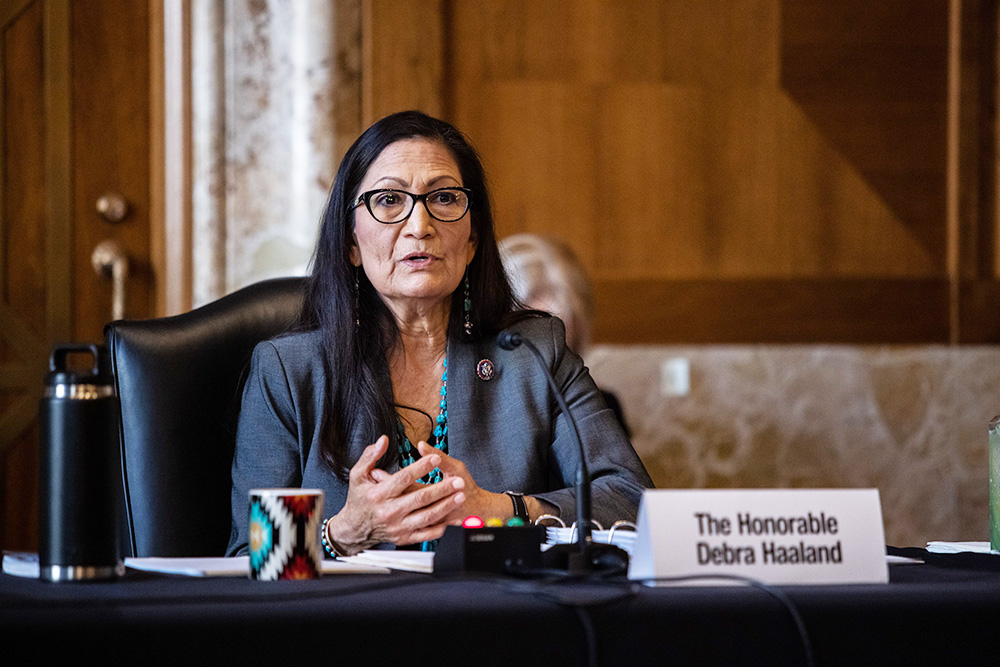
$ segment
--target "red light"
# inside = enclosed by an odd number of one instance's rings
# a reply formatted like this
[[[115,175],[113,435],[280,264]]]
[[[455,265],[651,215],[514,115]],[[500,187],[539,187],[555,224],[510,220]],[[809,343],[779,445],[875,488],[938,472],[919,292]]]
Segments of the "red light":
[[[482,528],[484,525],[484,521],[479,517],[474,515],[470,515],[464,520],[462,524],[464,528]]]

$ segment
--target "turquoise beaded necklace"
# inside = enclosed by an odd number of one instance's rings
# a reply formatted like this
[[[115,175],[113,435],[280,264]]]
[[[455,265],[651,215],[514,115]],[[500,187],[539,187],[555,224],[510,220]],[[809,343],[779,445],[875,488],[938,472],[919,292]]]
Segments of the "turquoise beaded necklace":
[[[444,454],[448,454],[447,437],[448,430],[447,395],[447,356],[443,362],[443,371],[441,381],[439,412],[436,418],[432,445]],[[405,428],[401,420],[397,420],[397,427],[399,438],[400,467],[403,468],[415,462],[419,455],[415,447],[405,434]],[[440,482],[443,478],[443,474],[439,468],[435,469],[417,481],[422,484],[431,484]],[[421,551],[432,551],[436,548],[437,540],[422,543]]]

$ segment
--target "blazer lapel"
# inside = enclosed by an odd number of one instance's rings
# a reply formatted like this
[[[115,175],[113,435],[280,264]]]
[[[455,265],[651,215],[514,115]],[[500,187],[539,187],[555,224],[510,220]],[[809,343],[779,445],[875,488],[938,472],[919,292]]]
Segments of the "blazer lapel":
[[[448,440],[449,454],[469,465],[469,461],[483,458],[469,456],[481,444],[490,420],[489,410],[498,391],[502,365],[496,357],[496,349],[486,341],[472,343],[457,341],[449,342],[448,381],[447,393],[448,409]],[[483,381],[478,374],[477,365],[484,359],[490,361],[495,366],[492,379]]]

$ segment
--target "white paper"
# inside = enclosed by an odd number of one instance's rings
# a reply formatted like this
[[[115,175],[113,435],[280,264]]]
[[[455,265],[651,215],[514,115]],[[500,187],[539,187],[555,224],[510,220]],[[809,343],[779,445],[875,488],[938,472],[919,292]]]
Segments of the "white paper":
[[[159,557],[125,558],[126,567],[138,570],[198,577],[248,576],[249,568],[249,556],[238,556],[236,557],[185,557],[167,558]],[[33,578],[39,578],[39,562],[37,553],[17,552],[4,552],[2,567],[4,573],[17,576]],[[385,567],[358,562],[350,563],[339,560],[322,560],[321,571],[323,575],[342,574],[387,574],[391,571]]]
[[[126,567],[139,570],[202,577],[235,576],[248,576],[249,568],[249,556],[231,557],[184,557],[170,558],[150,557],[125,559]],[[332,574],[385,574],[390,571],[382,567],[374,567],[361,564],[351,564],[333,560],[324,559],[321,563],[321,571],[323,575]]]
[[[403,550],[365,550],[355,556],[340,559],[349,563],[372,566],[377,566],[399,570],[426,573],[433,573],[434,552],[407,551]]]
[[[593,530],[591,534],[593,542],[604,543],[613,543],[631,555],[637,534],[634,530],[621,529],[614,532],[613,539],[609,530]],[[577,539],[575,527],[563,527],[551,526],[546,529],[547,546],[558,544],[565,544],[573,542]]]
[[[920,565],[924,563],[924,561],[919,559],[899,556],[891,555],[886,554],[886,560],[887,564],[894,565]]]
[[[932,553],[947,554],[963,553],[972,552],[972,553],[997,554],[998,552],[992,551],[989,542],[954,542],[932,541],[927,543],[927,551]]]
[[[3,552],[2,569],[5,574],[16,576],[32,578],[38,578],[40,574],[39,560],[37,553],[22,552],[8,552]]]

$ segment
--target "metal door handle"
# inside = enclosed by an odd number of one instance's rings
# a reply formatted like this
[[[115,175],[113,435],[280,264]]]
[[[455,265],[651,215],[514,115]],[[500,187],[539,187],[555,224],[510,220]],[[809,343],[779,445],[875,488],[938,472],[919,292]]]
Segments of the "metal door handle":
[[[93,268],[98,275],[104,277],[110,277],[112,281],[112,321],[121,319],[125,316],[126,282],[128,274],[128,258],[120,244],[116,240],[108,239],[98,244],[94,249],[91,258]]]

